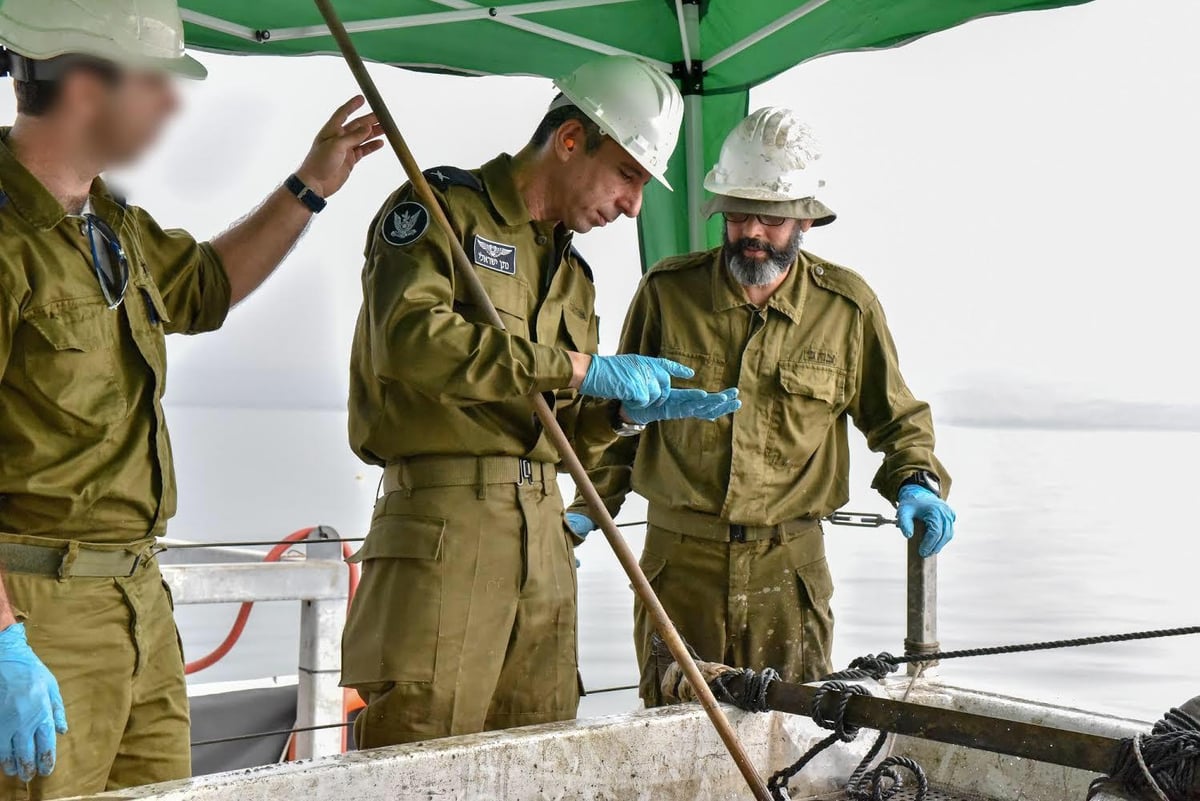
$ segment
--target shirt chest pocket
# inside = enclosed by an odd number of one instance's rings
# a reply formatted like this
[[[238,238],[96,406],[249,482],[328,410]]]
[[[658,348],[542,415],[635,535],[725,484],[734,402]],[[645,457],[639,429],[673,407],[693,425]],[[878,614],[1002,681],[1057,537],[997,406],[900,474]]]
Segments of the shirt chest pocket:
[[[837,367],[797,362],[780,362],[779,367],[779,383],[781,390],[775,410],[776,419],[772,427],[777,445],[771,449],[775,457],[772,461],[789,468],[804,465],[825,439],[830,427],[845,404],[846,374]]]
[[[568,303],[563,310],[563,323],[569,342],[576,351],[584,353],[596,353],[598,349],[598,317],[588,314],[579,306],[573,303]]]
[[[529,338],[528,315],[531,295],[528,284],[518,276],[498,276],[488,275],[486,271],[477,268],[476,272],[491,302],[495,307],[507,331],[525,338]],[[465,282],[458,280],[456,284],[454,306],[455,311],[471,322],[489,322],[482,308],[477,305],[466,289]]]
[[[117,330],[121,323],[118,311],[108,309],[102,301],[85,305],[48,311],[42,308],[28,314],[24,321],[33,335],[26,337],[24,353],[24,377],[34,395],[50,408],[57,410],[73,430],[88,430],[109,425],[125,418],[129,409],[129,403],[118,379],[119,361]]]

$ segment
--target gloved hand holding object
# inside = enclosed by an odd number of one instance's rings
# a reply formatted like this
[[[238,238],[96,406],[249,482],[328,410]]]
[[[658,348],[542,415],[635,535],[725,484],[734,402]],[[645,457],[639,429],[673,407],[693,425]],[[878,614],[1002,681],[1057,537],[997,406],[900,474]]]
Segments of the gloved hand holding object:
[[[953,510],[935,493],[926,487],[915,484],[908,484],[901,487],[898,495],[897,524],[906,538],[911,538],[914,533],[914,520],[918,519],[924,523],[926,531],[919,549],[920,556],[927,557],[937,554],[953,537],[956,516]]]
[[[619,400],[638,406],[646,406],[660,402],[670,390],[672,377],[691,378],[695,372],[687,366],[665,359],[632,354],[623,354],[611,356],[592,356],[588,370],[578,390],[583,395]]]
[[[585,538],[592,531],[596,529],[595,523],[586,515],[573,512],[566,512],[566,518],[567,524],[572,533],[581,538]]]
[[[7,776],[15,776],[28,783],[36,774],[49,775],[54,768],[56,756],[56,732],[63,735],[68,731],[64,705],[57,681],[28,645],[24,624],[15,623],[0,631],[0,765]]]
[[[680,389],[672,388],[660,403],[643,406],[639,406],[629,403],[624,404],[622,411],[625,417],[632,422],[641,425],[664,420],[694,418],[711,421],[741,409],[741,401],[737,400],[738,392],[737,388],[729,388],[717,393],[711,393],[697,389]]]

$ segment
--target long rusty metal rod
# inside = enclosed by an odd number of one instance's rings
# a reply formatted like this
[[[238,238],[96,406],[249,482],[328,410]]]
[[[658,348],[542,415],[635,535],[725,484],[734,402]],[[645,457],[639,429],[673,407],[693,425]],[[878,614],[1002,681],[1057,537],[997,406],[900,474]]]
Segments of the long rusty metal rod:
[[[1099,773],[1107,773],[1115,763],[1122,741],[1117,737],[1076,731],[888,698],[854,695],[847,701],[845,721],[854,726],[884,731]],[[768,686],[765,705],[771,710],[810,717],[817,686],[775,681]],[[728,681],[729,691],[737,697],[742,690],[744,678],[737,675]],[[831,693],[823,700],[823,711],[830,716],[835,714],[836,699]]]
[[[605,535],[632,584],[633,590],[645,605],[660,635],[684,673],[721,738],[758,801],[772,801],[769,792],[683,641],[640,567],[637,558],[623,538],[548,404],[539,392],[529,396],[537,416],[587,503],[593,518]],[[448,236],[456,274],[491,325],[503,329],[503,323],[474,270],[458,238],[457,233],[438,202],[344,26],[329,0],[314,0],[349,67],[374,113],[417,195]]]

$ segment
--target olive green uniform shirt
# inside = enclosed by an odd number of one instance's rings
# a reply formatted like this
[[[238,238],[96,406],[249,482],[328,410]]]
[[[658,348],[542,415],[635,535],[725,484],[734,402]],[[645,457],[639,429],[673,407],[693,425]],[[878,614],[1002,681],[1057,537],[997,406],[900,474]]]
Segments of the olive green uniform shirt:
[[[506,328],[490,326],[454,275],[449,240],[406,184],[388,199],[371,225],[363,274],[364,301],[357,323],[352,352],[349,431],[352,448],[366,462],[380,465],[426,455],[504,455],[557,463],[557,453],[535,419],[527,395],[535,391],[554,394],[551,403],[569,437],[612,440],[610,403],[583,402],[569,386],[573,373],[568,351],[594,353],[598,345],[598,320],[594,312],[595,292],[589,268],[571,245],[571,235],[555,223],[534,221],[515,184],[511,157],[502,154],[475,171],[441,167],[425,173]]]
[[[166,378],[165,333],[211,331],[221,326],[230,306],[230,285],[215,250],[179,230],[163,231],[144,210],[122,205],[98,179],[91,189],[92,210],[116,231],[129,260],[130,280],[124,302],[115,311],[108,308],[93,270],[91,251],[82,218],[68,215],[51,194],[16,160],[5,144],[9,130],[0,129],[0,533],[16,533],[102,542],[121,542],[161,533],[176,508],[176,490],[170,444],[161,402]]]
[[[878,299],[858,274],[804,252],[763,310],[753,307],[726,267],[720,249],[664,260],[645,275],[627,315],[620,350],[674,359],[696,369],[696,378],[675,383],[715,391],[736,385],[743,403],[741,410],[716,421],[682,420],[653,423],[640,437],[615,441],[600,458],[591,476],[614,515],[632,487],[655,505],[701,512],[743,525],[774,525],[790,519],[824,517],[849,501],[848,418],[865,434],[869,448],[885,455],[872,486],[893,503],[902,481],[918,469],[939,475],[945,492],[951,479],[934,455],[934,435],[929,406],[913,397],[901,376],[895,348]],[[572,510],[587,513],[578,499]]]

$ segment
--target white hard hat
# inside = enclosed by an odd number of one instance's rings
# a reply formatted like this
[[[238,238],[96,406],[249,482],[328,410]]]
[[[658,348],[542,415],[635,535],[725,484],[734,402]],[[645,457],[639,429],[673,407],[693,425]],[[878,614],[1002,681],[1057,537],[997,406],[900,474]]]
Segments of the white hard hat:
[[[735,127],[723,143],[718,162],[708,173],[704,182],[704,188],[715,194],[745,199],[775,202],[814,197],[825,184],[817,176],[811,165],[820,158],[820,147],[809,126],[799,121],[792,110],[780,107],[766,107],[754,112]]]
[[[581,110],[667,188],[671,188],[665,177],[668,162],[676,146],[683,114],[683,99],[673,79],[647,62],[632,56],[608,56],[583,64],[570,74],[553,82],[566,98],[552,105],[551,110],[568,102]]]
[[[112,62],[124,67],[168,71],[188,78],[203,79],[207,74],[205,67],[184,52],[183,24],[176,0],[0,0],[0,46],[29,60],[42,61],[69,54],[80,54]]]

